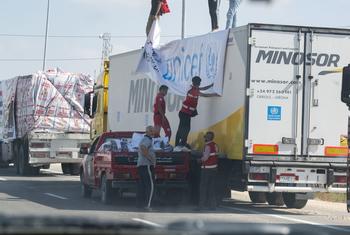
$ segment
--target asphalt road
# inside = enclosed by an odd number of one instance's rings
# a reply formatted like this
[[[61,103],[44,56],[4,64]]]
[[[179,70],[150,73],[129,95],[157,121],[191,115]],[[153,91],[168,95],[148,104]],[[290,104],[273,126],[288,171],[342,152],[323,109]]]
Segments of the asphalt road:
[[[227,201],[214,212],[205,212],[199,213],[193,211],[194,207],[189,205],[181,206],[154,206],[154,212],[139,212],[135,207],[135,198],[131,196],[115,202],[111,205],[104,205],[99,201],[99,192],[94,192],[91,200],[80,197],[80,188],[79,177],[63,175],[58,164],[47,170],[41,170],[40,176],[32,177],[22,177],[16,176],[14,168],[0,169],[0,214],[10,215],[53,216],[60,216],[96,218],[100,220],[131,221],[158,226],[163,226],[174,221],[185,220],[198,220],[219,222],[263,224],[279,224],[303,227],[317,231],[327,232],[331,234],[350,234],[350,214],[346,213],[346,204],[325,202],[314,200],[310,200],[305,208],[300,210],[281,207],[273,207],[266,204],[260,204],[254,205],[250,203],[247,193],[240,193],[232,191],[232,199]]]

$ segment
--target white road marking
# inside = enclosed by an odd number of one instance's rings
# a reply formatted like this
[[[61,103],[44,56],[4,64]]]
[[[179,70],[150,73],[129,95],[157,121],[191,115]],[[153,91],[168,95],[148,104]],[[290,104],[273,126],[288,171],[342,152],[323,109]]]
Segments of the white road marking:
[[[270,217],[277,218],[294,222],[296,222],[310,225],[323,227],[343,232],[350,232],[350,229],[346,229],[330,225],[327,225],[314,222],[310,221],[293,218],[288,217],[279,215],[272,214],[268,214],[262,213],[258,211],[240,208],[233,207],[221,206],[222,208],[235,210],[238,211],[247,213],[256,214],[262,215]]]
[[[164,226],[150,221],[141,219],[139,218],[132,218],[132,220],[138,222],[142,223],[156,227],[164,227]]]
[[[44,193],[45,195],[60,199],[65,200],[69,199],[68,198],[54,194],[50,193]]]
[[[7,181],[7,179],[5,178],[0,177],[0,181]]]

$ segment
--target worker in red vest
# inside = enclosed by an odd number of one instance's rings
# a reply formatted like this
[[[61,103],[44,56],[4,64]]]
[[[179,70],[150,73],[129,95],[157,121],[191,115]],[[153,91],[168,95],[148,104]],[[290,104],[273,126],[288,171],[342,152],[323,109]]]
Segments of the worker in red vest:
[[[179,113],[180,122],[179,123],[178,132],[177,130],[175,145],[178,146],[185,146],[189,149],[189,145],[187,144],[187,140],[191,127],[191,118],[198,115],[197,108],[199,96],[208,97],[218,96],[215,94],[205,94],[200,91],[207,90],[214,86],[213,84],[200,88],[201,81],[201,77],[196,76],[192,78],[192,87],[188,92],[181,109]]]
[[[148,20],[146,28],[146,33],[147,37],[150,31],[154,20],[159,19],[160,16],[164,14],[169,13],[170,11],[167,1],[168,0],[151,0],[151,9]]]
[[[169,138],[168,139],[170,142],[171,134],[171,130],[169,122],[165,115],[166,111],[165,95],[166,96],[168,91],[168,87],[165,85],[161,85],[159,89],[159,92],[156,97],[154,105],[154,116],[153,116],[155,131],[155,138],[160,137],[160,131],[162,127],[166,135],[165,136]]]
[[[218,148],[217,144],[213,141],[214,139],[214,133],[210,131],[204,135],[205,145],[203,155],[199,162],[201,165],[200,191],[199,200],[199,206],[196,210],[202,210],[207,207],[209,210],[216,210],[216,186],[215,188],[216,182],[217,173],[218,165]]]

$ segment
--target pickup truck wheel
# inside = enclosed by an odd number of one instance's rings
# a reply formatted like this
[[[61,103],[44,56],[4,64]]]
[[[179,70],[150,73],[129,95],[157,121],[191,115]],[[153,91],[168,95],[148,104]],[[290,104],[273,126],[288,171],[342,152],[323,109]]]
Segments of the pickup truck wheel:
[[[111,185],[111,183],[108,179],[107,181],[107,176],[104,174],[101,179],[101,200],[103,204],[111,204],[112,200],[113,191]]]
[[[81,195],[85,198],[90,198],[92,195],[92,190],[88,185],[84,183],[84,175],[83,170],[80,174],[81,190]]]
[[[266,203],[266,194],[263,192],[249,192],[249,195],[251,202],[256,203]]]
[[[282,193],[278,192],[275,192],[271,193],[266,193],[266,199],[269,205],[279,206],[283,206],[285,204],[283,198]]]
[[[305,207],[308,201],[307,199],[297,199],[296,197],[296,193],[283,193],[283,198],[287,208],[303,209],[301,208]]]

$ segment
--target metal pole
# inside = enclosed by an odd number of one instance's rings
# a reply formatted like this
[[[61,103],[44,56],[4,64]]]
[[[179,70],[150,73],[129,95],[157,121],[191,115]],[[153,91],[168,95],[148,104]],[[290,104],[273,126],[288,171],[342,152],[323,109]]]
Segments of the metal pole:
[[[185,35],[185,0],[182,0],[182,25],[181,38],[184,39]]]
[[[47,0],[47,9],[46,26],[45,37],[44,50],[43,65],[42,70],[45,71],[46,61],[46,52],[47,48],[48,32],[49,16],[50,0]]]

